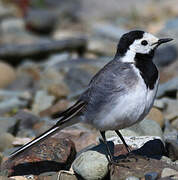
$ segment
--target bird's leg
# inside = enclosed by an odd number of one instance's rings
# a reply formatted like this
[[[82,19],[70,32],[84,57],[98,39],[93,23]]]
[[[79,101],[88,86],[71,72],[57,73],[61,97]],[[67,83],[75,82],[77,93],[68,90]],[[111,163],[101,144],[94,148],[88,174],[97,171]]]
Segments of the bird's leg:
[[[103,139],[103,141],[106,146],[109,157],[109,160],[110,162],[113,161],[113,156],[110,149],[106,140],[105,131],[100,131],[100,133]]]
[[[126,148],[128,153],[132,152],[131,151],[130,147],[128,146],[123,137],[121,133],[117,130],[115,130],[116,133],[119,137],[123,143],[125,147]]]
[[[101,135],[103,139],[104,144],[105,143],[108,153],[109,157],[108,160],[110,164],[113,164],[119,166],[128,168],[128,167],[121,164],[119,163],[121,162],[125,162],[127,161],[128,163],[127,159],[126,161],[124,159],[120,159],[116,161],[114,160],[114,156],[112,154],[110,149],[106,140],[105,131],[100,131]]]
[[[121,133],[117,130],[115,130],[115,131],[120,138],[123,143],[125,146],[128,152],[128,153],[127,157],[130,158],[132,158],[136,160],[134,161],[138,161],[138,158],[137,157],[147,160],[149,160],[149,158],[145,156],[137,155],[133,153],[132,153],[130,148],[126,143]]]

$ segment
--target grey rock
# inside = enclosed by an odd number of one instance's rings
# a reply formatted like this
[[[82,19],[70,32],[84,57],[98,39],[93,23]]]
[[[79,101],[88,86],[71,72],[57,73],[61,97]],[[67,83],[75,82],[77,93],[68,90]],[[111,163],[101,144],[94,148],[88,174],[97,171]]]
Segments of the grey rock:
[[[96,34],[101,36],[102,37],[106,37],[110,39],[118,42],[118,41],[123,34],[127,32],[126,30],[118,27],[119,26],[115,26],[112,24],[101,23],[97,23],[93,25],[93,29],[96,33]]]
[[[146,173],[145,176],[145,180],[156,180],[158,177],[158,173],[156,172],[148,172],[150,173]]]
[[[81,89],[85,89],[87,86],[89,82],[92,77],[92,74],[90,74],[87,72],[79,68],[70,68],[65,77],[64,76],[64,81],[68,86],[70,88],[71,92],[75,94],[76,93],[79,91],[81,91]]]
[[[123,135],[124,136],[133,136],[131,135],[136,136],[134,135],[141,136],[157,136],[161,138],[162,138],[163,134],[159,124],[156,122],[152,120],[146,119],[145,119],[139,123],[136,124],[128,128],[121,130],[121,132]]]
[[[138,180],[140,179],[134,176],[130,176],[125,179],[126,180]]]
[[[28,12],[25,17],[25,22],[28,28],[30,30],[36,33],[43,34],[50,34],[54,29],[57,22],[57,16],[59,15],[55,13],[57,12],[53,10],[43,9],[38,9],[34,8],[36,9],[29,9]]]
[[[177,140],[178,135],[178,131],[176,129],[172,128],[172,127],[169,122],[170,121],[165,121],[165,127],[164,131],[163,136],[164,141],[169,140]]]
[[[9,132],[9,131],[11,128],[12,127],[16,124],[16,118],[13,117],[9,118],[4,117],[0,117],[0,132],[2,133]]]
[[[28,102],[25,100],[19,99],[21,98],[14,97],[12,98],[10,98],[5,100],[0,103],[0,110],[1,114],[3,112],[7,112],[14,108],[19,108],[26,107]]]
[[[166,66],[172,63],[176,60],[177,56],[177,50],[175,46],[173,45],[166,45],[168,46],[163,46],[163,47],[158,49],[155,54],[154,61],[157,66],[162,67]]]
[[[38,114],[42,111],[50,107],[52,104],[54,100],[54,96],[48,95],[48,93],[47,92],[43,90],[39,90],[39,92],[38,90],[35,96],[34,103],[32,107],[32,112],[36,113],[34,114]]]
[[[154,105],[153,106],[161,110],[164,110],[166,108],[166,104],[163,100],[162,102],[162,99],[157,99],[154,101]]]
[[[177,167],[178,166],[178,162],[174,161],[176,162],[174,162],[169,158],[166,156],[162,156],[160,160],[167,163],[168,164],[174,167]]]
[[[172,179],[178,179],[178,171],[175,170],[170,168],[164,168],[161,174],[162,179],[163,178],[166,177],[170,177]]]
[[[73,169],[76,173],[82,177],[87,180],[95,180],[102,179],[107,175],[108,171],[108,161],[105,155],[95,151],[88,151],[79,155],[74,161],[72,165]]]
[[[162,98],[162,100],[166,105],[165,113],[166,115],[170,115],[175,114],[173,115],[178,115],[178,110],[177,112],[178,108],[177,109],[178,105],[178,101],[174,99],[166,98]]]
[[[7,133],[3,133],[1,134],[0,135],[0,152],[3,152],[4,150],[12,147],[12,143],[14,140],[14,138],[11,134]]]
[[[161,84],[160,85],[158,89],[157,96],[157,98],[159,98],[166,95],[172,95],[170,94],[175,95],[176,95],[176,93],[178,90],[178,77],[176,77],[172,79],[165,83]]]
[[[165,142],[167,149],[169,158],[174,161],[178,159],[178,139],[176,140],[170,139],[166,139]]]

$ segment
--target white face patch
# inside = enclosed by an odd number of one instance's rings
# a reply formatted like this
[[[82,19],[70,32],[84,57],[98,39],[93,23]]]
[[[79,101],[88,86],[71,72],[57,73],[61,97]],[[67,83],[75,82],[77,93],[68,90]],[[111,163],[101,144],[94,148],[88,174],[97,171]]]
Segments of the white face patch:
[[[130,50],[136,53],[147,54],[157,45],[153,43],[159,42],[158,41],[159,39],[153,35],[149,33],[145,32],[143,36],[143,38],[135,40],[129,47]],[[144,40],[146,43],[145,45],[143,42]]]

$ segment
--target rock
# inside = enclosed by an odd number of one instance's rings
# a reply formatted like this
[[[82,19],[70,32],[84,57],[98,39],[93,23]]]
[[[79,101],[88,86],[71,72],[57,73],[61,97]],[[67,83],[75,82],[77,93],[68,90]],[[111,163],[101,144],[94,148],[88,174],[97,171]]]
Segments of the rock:
[[[45,172],[56,172],[60,170],[68,170],[70,167],[75,157],[76,151],[75,152],[75,147],[72,141],[68,139],[60,138],[48,137],[48,138],[38,144],[35,145],[31,148],[21,153],[14,157],[10,158],[2,164],[1,170],[9,176],[27,175],[31,174],[36,175],[38,175]]]
[[[12,67],[6,63],[1,61],[0,64],[0,88],[4,88],[8,85],[15,80],[16,76],[16,73],[14,69],[12,68],[14,67]]]
[[[157,98],[163,97],[164,96],[168,96],[173,97],[173,96],[175,97],[178,90],[178,78],[176,77],[164,83],[159,85],[157,94]]]
[[[25,20],[26,28],[31,31],[35,33],[43,35],[47,35],[51,34],[54,29],[57,22],[57,14],[54,10],[42,9],[38,9],[34,8],[36,9],[29,9],[27,13],[26,12]]]
[[[100,56],[102,55],[103,57],[103,55],[108,56],[113,56],[115,54],[116,44],[115,44],[112,42],[102,38],[92,38],[94,39],[90,39],[89,42],[87,50],[89,53],[94,54]]]
[[[67,87],[64,83],[62,84],[63,83],[59,84],[53,84],[50,86],[49,86],[48,90],[49,94],[53,95],[54,96],[58,99],[64,98],[67,97],[68,93],[69,95],[69,91]]]
[[[71,127],[72,128],[67,128],[55,134],[55,137],[67,138],[72,139],[73,143],[74,142],[77,152],[81,151],[82,149],[87,147],[88,146],[92,145],[96,145],[97,143],[98,132],[94,131],[91,131],[83,129],[78,129],[74,127],[73,128]]]
[[[98,23],[97,21],[97,23],[93,25],[93,28],[97,35],[101,36],[102,37],[108,38],[115,41],[117,40],[118,41],[122,35],[126,33],[126,30],[118,27],[117,25],[117,27],[111,24],[102,23]]]
[[[163,178],[166,177],[170,177],[172,179],[177,179],[178,177],[178,171],[175,170],[170,168],[164,168],[161,174],[162,179]]]
[[[159,136],[124,136],[125,141],[132,149],[136,149],[140,148],[146,143],[153,140],[161,140]],[[109,141],[115,142],[113,143],[115,144],[123,144],[123,143],[119,137],[118,136],[114,136],[106,139]]]
[[[34,103],[32,107],[32,111],[36,114],[38,114],[42,111],[50,107],[52,104],[54,100],[54,96],[48,95],[46,91],[42,90],[38,90],[40,91],[36,91],[38,92],[36,93]]]
[[[12,146],[21,146],[25,144],[26,144],[32,140],[31,138],[27,138],[15,137],[15,138],[12,144],[14,145]]]
[[[140,179],[134,176],[130,176],[125,179],[126,180],[138,180]]]
[[[156,99],[154,102],[153,108],[154,107],[155,107],[161,110],[164,110],[166,108],[166,104],[160,99]]]
[[[110,179],[112,180],[125,179],[129,176],[135,176],[139,178],[140,179],[142,179],[146,173],[151,172],[156,172],[157,174],[161,174],[162,170],[162,169],[167,168],[177,169],[177,168],[159,160],[155,159],[151,159],[147,160],[143,158],[139,158],[139,156],[137,161],[133,160],[133,158],[129,159],[130,160],[129,162],[119,163],[127,167],[111,165],[110,175]],[[146,180],[146,178],[144,179]]]
[[[165,65],[165,67],[169,65],[175,61],[177,57],[177,50],[175,46],[173,45],[168,45],[164,46],[160,48],[159,47],[155,54],[154,60],[153,60],[157,66],[162,67],[164,67]]]
[[[60,171],[58,177],[60,177],[60,180],[78,180],[78,178],[74,175],[76,174],[69,172],[71,171]]]
[[[167,139],[165,140],[167,151],[168,151],[168,155],[170,159],[174,161],[178,159],[178,140],[176,139],[177,140],[171,139]]]
[[[2,152],[6,149],[11,148],[13,145],[12,144],[14,140],[14,138],[11,134],[7,133],[4,133],[0,134],[0,152]]]
[[[13,127],[16,123],[16,119],[12,117],[13,118],[0,117],[0,132],[3,133],[9,132],[10,128]]]
[[[67,109],[69,104],[69,102],[67,100],[63,99],[61,100],[60,100],[56,103],[50,107],[46,109],[43,111],[41,111],[39,115],[40,115],[40,117],[48,116],[52,116],[53,118],[57,118],[59,117],[58,114]]]
[[[64,81],[68,86],[72,93],[76,93],[77,92],[82,90],[80,89],[85,89],[87,86],[92,77],[92,74],[87,72],[82,69],[78,68],[73,68],[75,67],[71,68],[70,68],[66,75],[65,74]]]
[[[149,119],[156,121],[160,126],[162,128],[164,124],[164,118],[162,112],[156,108],[153,107],[149,113],[146,118]]]
[[[145,176],[145,180],[157,180],[158,177],[158,173],[156,172],[148,172],[150,173],[146,173]]]
[[[145,119],[139,123],[132,126],[128,128],[124,129],[120,131],[123,136],[157,136],[161,138],[163,134],[159,124],[153,120]]]
[[[168,164],[174,167],[177,167],[178,166],[178,162],[174,161],[174,162],[169,158],[166,156],[162,156],[160,160],[167,163]]]
[[[1,102],[0,103],[0,112],[3,113],[11,111],[13,108],[21,108],[26,107],[28,102],[27,101],[20,98],[14,97],[13,98],[9,98],[8,100],[8,98]]]
[[[74,161],[72,165],[74,171],[83,178],[87,180],[93,180],[102,179],[107,175],[108,171],[108,161],[105,155],[95,151],[88,151],[79,155]]]
[[[174,118],[171,123],[172,127],[176,129],[177,131],[178,129],[178,117],[177,115],[175,120]]]
[[[44,57],[57,52],[70,51],[76,50],[79,54],[82,54],[86,49],[87,42],[86,39],[82,38],[68,38],[70,39],[62,40],[39,40],[39,41],[35,43],[25,44],[14,44],[4,45],[0,47],[0,58],[5,59],[3,60],[8,60],[9,63],[14,64],[20,63],[22,59],[27,58],[35,59],[35,60],[42,56]],[[23,49],[23,51],[20,50]]]
[[[165,114],[166,116],[174,114],[174,115],[178,115],[177,106],[178,108],[178,101],[174,99],[168,98],[162,98],[162,101],[164,101],[166,105]]]

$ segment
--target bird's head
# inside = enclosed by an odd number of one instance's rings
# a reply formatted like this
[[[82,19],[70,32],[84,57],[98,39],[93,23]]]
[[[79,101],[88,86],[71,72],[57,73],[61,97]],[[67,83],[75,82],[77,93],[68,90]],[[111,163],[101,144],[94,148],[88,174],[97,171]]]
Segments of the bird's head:
[[[144,54],[142,55],[152,54],[150,53],[154,54],[154,52],[158,46],[162,44],[170,41],[174,39],[169,38],[161,39],[160,39],[151,34],[150,33],[139,30],[134,30],[136,31],[131,31],[123,35],[120,40],[118,45],[117,54],[122,56],[123,55],[129,51],[134,54]]]

